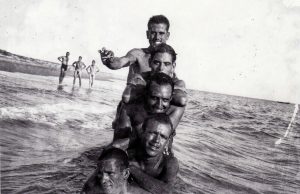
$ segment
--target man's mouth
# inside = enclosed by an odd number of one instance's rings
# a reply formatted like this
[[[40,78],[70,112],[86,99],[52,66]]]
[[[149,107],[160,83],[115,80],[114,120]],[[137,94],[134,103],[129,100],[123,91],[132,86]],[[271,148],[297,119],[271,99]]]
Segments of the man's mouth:
[[[112,184],[108,182],[104,182],[103,184],[102,182],[102,187],[107,190],[108,189],[112,188]]]
[[[156,45],[158,45],[162,43],[162,42],[157,40],[152,42]]]
[[[154,151],[157,151],[160,147],[157,145],[149,143],[149,148]]]

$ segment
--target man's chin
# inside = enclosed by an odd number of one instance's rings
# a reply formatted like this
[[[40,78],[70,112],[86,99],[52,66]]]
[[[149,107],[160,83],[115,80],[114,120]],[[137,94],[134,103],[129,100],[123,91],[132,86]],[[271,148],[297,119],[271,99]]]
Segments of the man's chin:
[[[113,194],[114,193],[113,190],[112,186],[105,186],[103,185],[102,187],[103,193],[108,194]]]
[[[146,151],[148,156],[153,157],[157,156],[158,153],[156,151],[148,150]]]

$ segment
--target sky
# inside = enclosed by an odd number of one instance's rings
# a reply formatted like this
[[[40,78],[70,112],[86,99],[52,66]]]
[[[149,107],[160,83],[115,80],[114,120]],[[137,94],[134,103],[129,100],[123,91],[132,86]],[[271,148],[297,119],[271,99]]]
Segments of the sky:
[[[123,56],[133,48],[144,48],[149,46],[146,34],[148,20],[151,16],[161,14],[166,15],[171,22],[169,43],[178,54],[176,70],[178,77],[186,82],[187,88],[191,89],[256,98],[297,103],[300,103],[300,0],[174,0],[112,0],[108,1],[100,0],[9,0],[0,0],[1,5],[0,10],[0,48],[10,52],[30,57],[56,62],[58,56],[64,55],[66,51],[70,51],[71,62],[77,60],[79,55],[83,56],[83,61],[89,65],[94,58],[99,65],[102,71],[112,73],[125,78],[128,72],[128,68],[113,71],[102,65],[97,51],[103,47],[113,50],[116,56]]]

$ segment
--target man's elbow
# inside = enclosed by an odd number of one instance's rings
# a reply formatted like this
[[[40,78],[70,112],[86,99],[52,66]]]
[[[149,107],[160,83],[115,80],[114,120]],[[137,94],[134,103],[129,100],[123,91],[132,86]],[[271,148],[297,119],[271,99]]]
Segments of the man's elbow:
[[[187,96],[178,96],[173,98],[172,102],[175,106],[184,107],[187,105]]]
[[[162,188],[162,192],[159,193],[169,194],[172,194],[173,192],[173,186],[172,186],[168,184],[167,184]]]

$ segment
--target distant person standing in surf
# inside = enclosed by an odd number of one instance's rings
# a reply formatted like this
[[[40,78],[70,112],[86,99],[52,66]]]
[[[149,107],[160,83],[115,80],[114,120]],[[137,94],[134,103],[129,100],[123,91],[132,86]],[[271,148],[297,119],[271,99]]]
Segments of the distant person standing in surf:
[[[99,72],[99,68],[95,65],[95,60],[93,60],[91,65],[89,65],[86,69],[87,72],[89,76],[89,87],[91,88],[93,85],[96,73],[97,72]]]
[[[61,69],[59,79],[59,84],[62,84],[62,82],[65,76],[65,72],[67,71],[69,58],[70,53],[68,52],[66,52],[66,56],[62,56],[58,57],[58,60],[62,63],[61,65]]]
[[[76,77],[80,78],[79,79],[79,85],[81,88],[81,77],[82,69],[85,69],[86,67],[86,66],[82,61],[81,62],[82,58],[83,57],[79,56],[78,61],[73,62],[72,66],[75,68],[74,75],[73,86],[74,86],[76,81]]]

